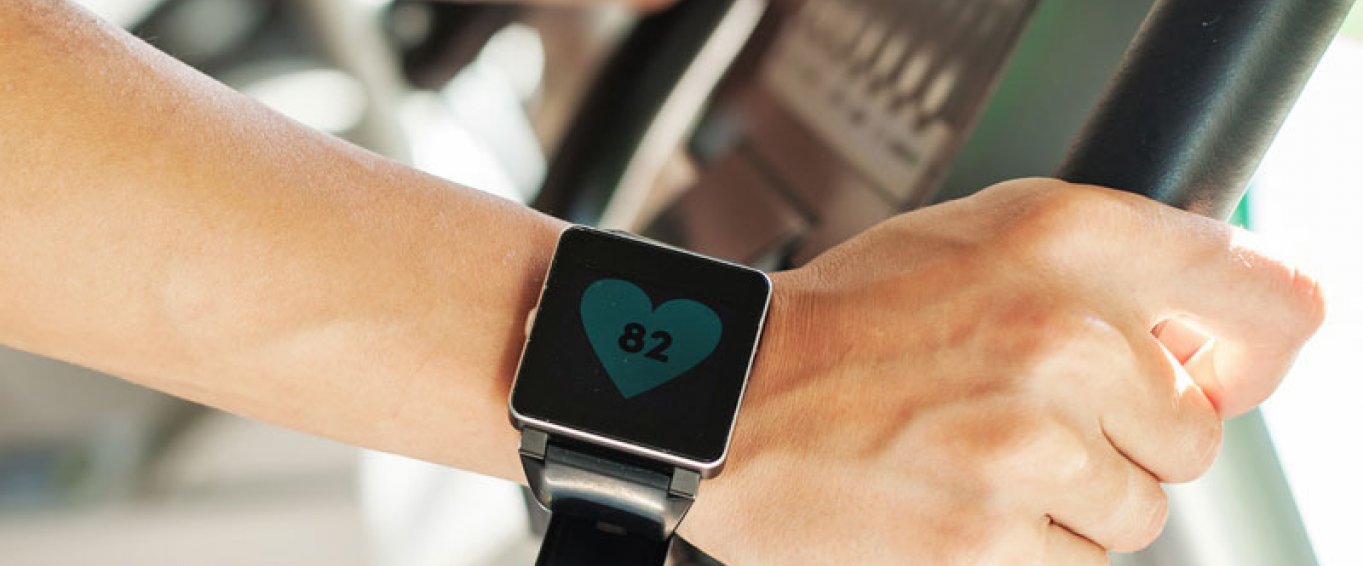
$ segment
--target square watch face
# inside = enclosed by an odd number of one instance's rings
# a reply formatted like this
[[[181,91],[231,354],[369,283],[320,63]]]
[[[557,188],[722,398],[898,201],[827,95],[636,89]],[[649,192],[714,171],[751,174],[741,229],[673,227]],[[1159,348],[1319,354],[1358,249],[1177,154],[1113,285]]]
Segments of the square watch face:
[[[563,234],[550,269],[511,395],[511,409],[515,419],[570,429],[582,440],[606,439],[640,447],[704,466],[722,461],[767,310],[772,285],[762,272],[602,231],[574,226]]]

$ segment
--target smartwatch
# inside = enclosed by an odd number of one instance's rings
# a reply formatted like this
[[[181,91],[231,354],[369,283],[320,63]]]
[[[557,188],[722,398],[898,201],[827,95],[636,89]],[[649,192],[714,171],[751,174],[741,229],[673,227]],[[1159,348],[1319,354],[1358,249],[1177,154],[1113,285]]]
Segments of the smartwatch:
[[[562,233],[536,307],[527,321],[527,336],[510,399],[510,418],[521,434],[519,450],[531,493],[552,514],[537,565],[663,564],[677,526],[696,497],[700,481],[721,472],[770,301],[771,280],[761,271],[681,250],[626,233],[573,226]]]

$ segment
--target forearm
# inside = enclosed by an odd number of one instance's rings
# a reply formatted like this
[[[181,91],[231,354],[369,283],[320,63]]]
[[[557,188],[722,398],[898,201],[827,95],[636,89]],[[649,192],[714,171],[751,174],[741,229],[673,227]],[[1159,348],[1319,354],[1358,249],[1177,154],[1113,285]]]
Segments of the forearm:
[[[509,477],[519,475],[504,407],[527,309],[531,308],[560,224],[511,204],[439,181],[287,121],[138,42],[56,1],[10,0],[0,7],[0,240],[0,343],[75,362],[214,406],[349,442]]]

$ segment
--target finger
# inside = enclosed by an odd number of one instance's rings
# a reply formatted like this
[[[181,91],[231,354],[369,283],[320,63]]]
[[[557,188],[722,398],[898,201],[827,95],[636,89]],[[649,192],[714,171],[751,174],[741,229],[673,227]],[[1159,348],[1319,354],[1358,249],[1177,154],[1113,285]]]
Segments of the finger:
[[[1156,326],[1152,333],[1180,364],[1184,364],[1208,344],[1211,338],[1203,332],[1184,322],[1177,319],[1169,319]]]
[[[1240,414],[1262,402],[1276,387],[1286,373],[1303,343],[1316,331],[1324,317],[1324,301],[1317,282],[1261,248],[1247,232],[1226,227],[1214,221],[1188,214],[1183,222],[1166,223],[1184,228],[1163,236],[1164,242],[1152,243],[1151,249],[1164,249],[1169,258],[1162,264],[1164,285],[1154,287],[1148,295],[1152,323],[1185,316],[1189,321],[1178,325],[1212,337],[1222,344],[1216,356],[1218,381],[1198,381],[1224,418]]]
[[[1166,324],[1166,328],[1159,336],[1159,340],[1167,346],[1177,361],[1186,363],[1202,351],[1207,350],[1206,371],[1188,372],[1221,417],[1227,419],[1246,412],[1264,401],[1278,386],[1293,364],[1300,349],[1315,328],[1294,331],[1290,327],[1264,328],[1265,336],[1257,341],[1248,341],[1245,337],[1233,338],[1228,335],[1229,330],[1223,326],[1217,329],[1217,321],[1180,312],[1179,316],[1191,316],[1194,320],[1190,323]],[[1246,310],[1252,310],[1256,307],[1248,301],[1245,306]],[[1208,327],[1206,332],[1191,324]],[[1218,347],[1209,348],[1213,343]]]
[[[1200,383],[1219,383],[1221,379],[1218,374],[1218,366],[1216,362],[1219,352],[1225,347],[1215,340],[1209,340],[1200,348],[1187,358],[1180,368],[1189,375],[1191,380]]]
[[[1167,497],[1154,476],[1116,451],[1105,438],[1095,434],[1089,457],[1083,469],[1070,474],[1060,474],[1057,478],[1065,483],[1058,486],[1050,501],[1046,501],[1048,513],[1055,522],[1111,551],[1130,552],[1144,548],[1154,541],[1163,529],[1167,516]]]
[[[1136,299],[1150,327],[1170,318],[1183,317],[1223,344],[1216,356],[1218,383],[1200,383],[1224,418],[1250,410],[1272,392],[1289,367],[1302,343],[1314,333],[1324,317],[1324,304],[1317,282],[1270,252],[1254,235],[1212,219],[1169,207],[1139,195],[1090,186],[1069,185],[1079,199],[1096,203],[1087,209],[1090,217],[1100,217],[1108,236],[1082,248],[1116,279],[1109,282],[1113,290]]]
[[[1130,340],[1133,357],[1125,373],[1105,382],[1107,390],[1100,394],[1106,400],[1100,408],[1100,425],[1105,435],[1117,451],[1164,482],[1182,482],[1194,479],[1206,471],[1219,451],[1223,423],[1211,402],[1176,358],[1153,336],[1135,330]],[[1204,378],[1211,374],[1201,372]]]
[[[1060,525],[1052,523],[1044,526],[1045,552],[1036,563],[1041,564],[1059,566],[1084,566],[1107,565],[1109,562],[1107,553],[1104,549],[1093,542],[1068,530]]]
[[[1136,290],[1156,308],[1168,304],[1207,320],[1218,337],[1249,343],[1276,342],[1286,335],[1309,336],[1319,323],[1323,310],[1317,282],[1268,249],[1267,243],[1252,233],[1207,217],[1170,207],[1139,195],[1097,187],[1079,185],[1080,190],[1100,193],[1123,206],[1101,208],[1103,222],[1117,227],[1113,232],[1136,240],[1124,246],[1109,243],[1101,248],[1127,256],[1113,273],[1145,275],[1141,280],[1156,283]]]

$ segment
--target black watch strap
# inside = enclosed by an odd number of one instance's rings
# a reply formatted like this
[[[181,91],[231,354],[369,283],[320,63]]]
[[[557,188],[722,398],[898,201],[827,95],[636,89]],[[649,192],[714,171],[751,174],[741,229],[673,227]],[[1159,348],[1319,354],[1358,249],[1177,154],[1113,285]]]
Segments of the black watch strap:
[[[661,540],[625,532],[609,532],[600,528],[598,519],[573,515],[556,511],[552,516],[536,562],[536,566],[593,566],[616,565],[661,566],[666,562],[672,537]]]
[[[593,447],[553,440],[544,432],[527,428],[522,431],[521,458],[531,490],[538,502],[553,514],[536,564],[550,566],[623,565],[660,566],[664,563],[676,528],[694,500],[701,475],[690,470],[660,466],[625,455]]]

